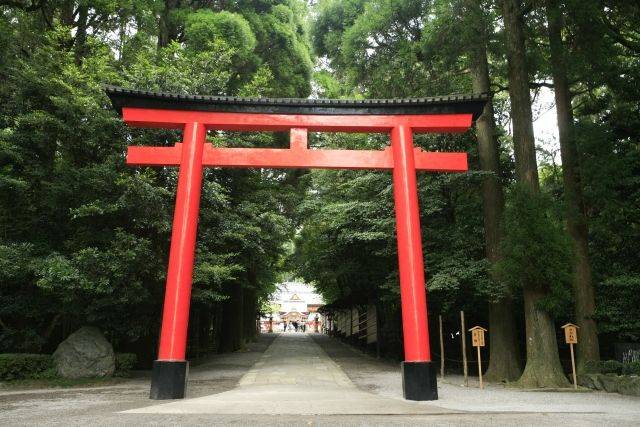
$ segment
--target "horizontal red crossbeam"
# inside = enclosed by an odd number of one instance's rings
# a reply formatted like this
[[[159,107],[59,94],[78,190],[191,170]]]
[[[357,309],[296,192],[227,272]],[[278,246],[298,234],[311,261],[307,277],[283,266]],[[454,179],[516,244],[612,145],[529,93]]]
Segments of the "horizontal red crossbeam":
[[[272,168],[309,168],[332,169],[370,169],[389,170],[393,168],[393,159],[390,147],[381,151],[362,150],[282,149],[256,148],[217,148],[208,143],[204,147],[203,160],[203,166],[213,167]],[[127,164],[135,166],[178,166],[180,162],[183,144],[179,143],[172,147],[158,147],[132,146],[128,147]],[[415,164],[416,170],[439,172],[463,172],[468,170],[466,153],[438,152],[426,152],[419,148],[414,148]]]
[[[318,115],[233,113],[179,110],[167,110],[124,107],[121,112],[125,122],[132,126],[143,127],[175,129],[182,129],[186,123],[200,123],[210,130],[247,131],[284,131],[294,128],[306,128],[310,131],[337,132],[359,132],[363,133],[380,132],[388,132],[393,128],[401,124],[411,128],[414,133],[458,133],[467,131],[472,123],[472,114],[397,115]]]

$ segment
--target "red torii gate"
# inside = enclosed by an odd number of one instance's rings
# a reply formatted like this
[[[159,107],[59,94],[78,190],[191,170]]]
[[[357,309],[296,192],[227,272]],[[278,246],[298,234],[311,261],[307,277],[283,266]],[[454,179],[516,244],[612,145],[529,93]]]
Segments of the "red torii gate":
[[[402,364],[403,394],[409,400],[437,400],[436,372],[431,363],[422,247],[416,179],[416,171],[443,172],[464,172],[468,169],[466,153],[427,152],[413,146],[412,133],[465,132],[481,113],[486,99],[474,96],[456,96],[432,98],[352,101],[347,100],[262,99],[168,94],[107,87],[107,94],[125,122],[131,126],[173,129],[183,129],[183,140],[172,147],[128,147],[127,164],[138,166],[179,166],[179,172],[158,357],[152,366],[151,399],[184,398],[189,363],[185,360],[192,279],[203,167],[369,169],[392,170],[393,176],[405,360]],[[390,133],[392,146],[380,151],[362,150],[309,150],[307,144],[308,131],[333,132]],[[290,149],[218,148],[205,143],[207,130],[290,132]]]

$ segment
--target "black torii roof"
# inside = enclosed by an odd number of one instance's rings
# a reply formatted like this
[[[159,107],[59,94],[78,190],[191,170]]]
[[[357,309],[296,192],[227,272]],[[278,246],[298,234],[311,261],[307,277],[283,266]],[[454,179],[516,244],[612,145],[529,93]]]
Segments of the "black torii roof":
[[[368,99],[358,100],[334,99],[270,98],[251,98],[199,95],[189,95],[128,89],[112,86],[106,86],[105,90],[117,112],[121,115],[123,107],[221,112],[276,114],[352,115],[400,115],[423,114],[473,114],[474,121],[480,116],[488,97],[484,95],[455,95],[421,98],[381,99]]]

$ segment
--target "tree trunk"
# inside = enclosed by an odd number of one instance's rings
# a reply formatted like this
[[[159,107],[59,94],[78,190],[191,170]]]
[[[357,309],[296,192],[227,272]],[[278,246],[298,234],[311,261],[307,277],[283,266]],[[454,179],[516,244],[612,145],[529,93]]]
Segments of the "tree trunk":
[[[494,329],[489,329],[490,349],[490,356],[489,365],[485,376],[487,381],[504,382],[511,382],[517,380],[522,372],[522,368],[520,360],[520,347],[517,337],[517,333],[514,312],[515,312],[513,300],[509,297],[502,298],[504,299],[489,303],[489,327]]]
[[[504,198],[503,191],[499,178],[501,172],[500,168],[498,143],[495,133],[494,111],[492,101],[488,101],[476,125],[481,170],[492,173],[484,178],[482,184],[483,211],[485,238],[485,251],[487,259],[493,264],[500,259],[499,245],[502,236],[500,223],[504,207]],[[515,381],[522,372],[519,359],[519,347],[516,332],[512,295],[505,295],[500,300],[489,303],[490,358],[486,377],[488,381]],[[472,40],[470,40],[470,64],[473,81],[474,93],[490,93],[490,81],[486,45],[487,41],[486,30],[487,23],[479,2],[475,0],[465,0],[466,14],[470,19]]]
[[[535,149],[535,141],[532,118],[531,99],[529,88],[529,79],[526,61],[524,26],[520,0],[503,0],[503,7],[508,65],[509,94],[513,129],[513,140],[517,179],[535,193],[539,192],[539,181]]]
[[[180,0],[164,0],[164,8],[161,12],[158,27],[158,48],[166,47],[170,42],[176,40],[177,36],[177,30],[172,13],[180,4]]]
[[[248,286],[243,289],[244,328],[243,340],[246,342],[255,340],[257,334],[256,325],[257,301],[255,288]]]
[[[575,320],[580,329],[580,344],[577,348],[577,360],[578,370],[581,370],[587,361],[596,361],[600,359],[599,346],[596,323],[593,317],[595,313],[595,300],[588,249],[588,229],[581,183],[579,157],[573,133],[573,116],[570,91],[565,60],[565,52],[562,39],[563,17],[557,0],[546,0],[550,49],[550,55],[556,105],[562,163],[566,217],[568,230],[573,242],[575,253],[574,275],[573,281],[575,304]]]
[[[220,348],[221,352],[230,352],[238,350],[242,347],[243,329],[243,293],[242,286],[238,283],[232,283],[229,287],[228,293],[230,297],[224,304]]]
[[[87,5],[82,5],[78,7],[78,17],[77,26],[74,45],[74,55],[76,64],[80,65],[85,56],[87,36],[88,14],[89,9]]]
[[[570,386],[564,374],[559,358],[554,322],[545,311],[539,309],[538,305],[546,295],[538,289],[528,286],[524,291],[524,302],[527,342],[527,361],[524,372],[519,380],[519,385],[525,388],[534,388],[543,387],[558,388]]]
[[[67,26],[72,27],[75,25],[74,14],[74,8],[75,2],[69,0],[61,3],[60,9],[60,14],[59,16],[61,24]]]
[[[513,139],[517,180],[535,193],[539,192],[539,185],[532,118],[531,99],[529,89],[529,78],[527,69],[524,30],[521,2],[517,0],[503,0],[503,7],[508,65],[509,90],[513,128]],[[519,381],[523,387],[551,387],[568,386],[568,382],[563,373],[559,358],[554,323],[548,313],[540,309],[539,304],[545,295],[540,289],[544,284],[533,283],[526,286],[523,291],[525,312],[527,360],[525,369]]]

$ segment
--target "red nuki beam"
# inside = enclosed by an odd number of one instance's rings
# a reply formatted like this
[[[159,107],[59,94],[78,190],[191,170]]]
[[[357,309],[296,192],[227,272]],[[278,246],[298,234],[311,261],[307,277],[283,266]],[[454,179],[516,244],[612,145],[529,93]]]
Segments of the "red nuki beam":
[[[382,151],[362,150],[340,150],[310,149],[299,147],[287,149],[237,148],[218,148],[206,143],[204,149],[203,166],[210,167],[259,168],[308,168],[331,169],[361,169],[390,170],[394,168],[392,151],[390,147]],[[127,158],[127,164],[133,166],[179,166],[182,156],[182,144],[178,143],[171,147],[155,147],[133,146],[128,147]],[[463,172],[468,170],[466,153],[434,152],[426,152],[419,148],[414,148],[415,170],[434,172]]]

